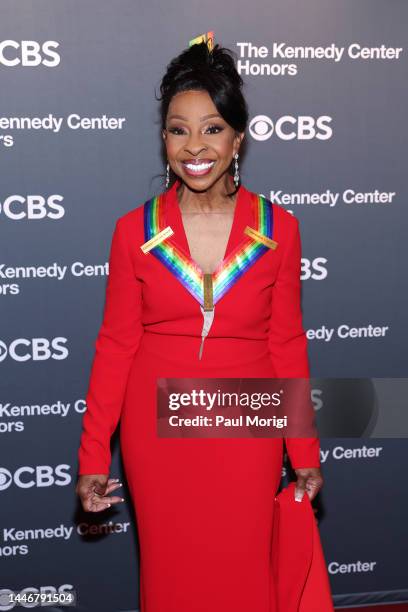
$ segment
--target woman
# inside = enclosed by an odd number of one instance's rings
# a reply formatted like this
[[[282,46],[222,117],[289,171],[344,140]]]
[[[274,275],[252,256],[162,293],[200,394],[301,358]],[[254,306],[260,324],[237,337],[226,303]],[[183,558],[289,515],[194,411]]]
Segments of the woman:
[[[307,346],[302,325],[300,303],[300,240],[297,220],[287,212],[246,189],[239,181],[239,152],[248,119],[247,106],[231,52],[216,45],[212,51],[203,43],[191,46],[170,63],[161,84],[162,131],[167,157],[166,191],[118,219],[111,246],[110,269],[103,322],[98,335],[81,436],[77,490],[86,511],[98,512],[124,500],[113,494],[120,485],[110,477],[110,438],[121,417],[120,444],[129,488],[137,519],[141,555],[140,576],[141,612],[245,612],[276,612],[276,589],[270,573],[270,555],[275,497],[282,474],[283,438],[171,439],[156,436],[156,378],[309,377]],[[296,495],[300,500],[306,491],[311,501],[322,486],[318,438],[286,439],[286,447],[297,476]],[[247,226],[257,231],[250,236],[244,231]]]

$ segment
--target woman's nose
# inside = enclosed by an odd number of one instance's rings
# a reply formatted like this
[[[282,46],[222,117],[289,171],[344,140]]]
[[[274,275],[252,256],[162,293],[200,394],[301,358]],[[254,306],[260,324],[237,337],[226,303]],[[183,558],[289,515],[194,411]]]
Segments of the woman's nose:
[[[201,134],[197,135],[193,134],[191,134],[185,146],[186,151],[195,156],[199,154],[201,151],[206,149],[207,148],[204,142],[203,142]]]

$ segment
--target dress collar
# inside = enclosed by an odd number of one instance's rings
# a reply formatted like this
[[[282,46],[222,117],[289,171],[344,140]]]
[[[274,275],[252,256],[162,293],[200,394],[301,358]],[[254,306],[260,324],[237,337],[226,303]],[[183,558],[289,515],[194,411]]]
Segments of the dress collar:
[[[191,257],[177,197],[178,181],[171,188],[145,202],[144,213],[145,242],[140,248],[145,252],[151,252],[185,287],[206,310],[219,301],[223,296],[256,261],[270,248],[275,249],[277,244],[273,239],[273,210],[272,203],[256,193],[251,192],[241,185],[238,191],[231,230],[225,254],[223,259],[212,274],[205,274]],[[209,297],[212,289],[212,298]]]

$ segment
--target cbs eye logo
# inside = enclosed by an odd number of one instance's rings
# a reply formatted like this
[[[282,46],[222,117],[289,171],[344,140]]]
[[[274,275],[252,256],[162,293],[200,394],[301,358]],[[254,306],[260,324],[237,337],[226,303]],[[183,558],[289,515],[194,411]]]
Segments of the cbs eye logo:
[[[275,133],[278,138],[282,140],[310,140],[314,139],[325,140],[332,138],[333,131],[329,124],[333,119],[328,116],[321,116],[316,118],[308,116],[301,116],[297,117],[289,116],[282,116],[274,122],[267,115],[257,115],[251,120],[248,128],[251,136],[258,141],[264,141],[268,139]]]
[[[12,475],[10,471],[4,468],[0,468],[0,491],[4,490],[9,487],[12,482]]]
[[[255,140],[262,141],[269,139],[272,135],[274,130],[274,126],[272,120],[268,116],[264,115],[258,115],[252,119],[249,125],[249,131],[251,135]]]
[[[7,346],[4,342],[0,340],[0,362],[4,360],[6,358],[7,354]]]

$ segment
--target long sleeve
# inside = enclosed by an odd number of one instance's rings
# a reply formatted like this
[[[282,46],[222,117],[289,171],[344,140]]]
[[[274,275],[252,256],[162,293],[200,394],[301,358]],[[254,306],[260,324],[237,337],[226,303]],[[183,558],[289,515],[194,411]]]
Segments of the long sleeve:
[[[302,323],[301,300],[301,244],[298,220],[294,217],[286,218],[285,231],[288,235],[287,240],[281,242],[284,249],[277,277],[272,289],[271,319],[268,338],[270,354],[277,378],[310,378],[306,336]],[[285,438],[286,448],[293,468],[308,467],[320,467],[320,446],[318,437],[311,438]]]
[[[142,302],[141,282],[135,274],[123,221],[122,217],[117,221],[112,240],[109,259],[109,274],[106,293],[103,321],[96,340],[94,356],[86,399],[87,409],[83,416],[80,446],[78,451],[79,467],[78,474],[109,474],[111,460],[110,439],[119,421],[123,401],[132,360],[139,345],[144,330],[141,322]]]

